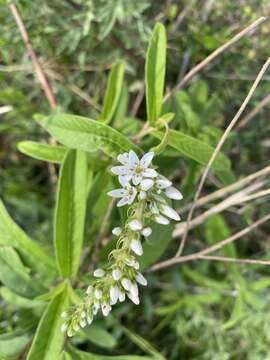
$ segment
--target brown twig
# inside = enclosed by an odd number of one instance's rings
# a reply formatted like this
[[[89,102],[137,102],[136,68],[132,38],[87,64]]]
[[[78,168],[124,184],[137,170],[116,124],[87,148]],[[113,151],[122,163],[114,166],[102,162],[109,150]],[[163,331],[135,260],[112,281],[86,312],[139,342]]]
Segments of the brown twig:
[[[34,50],[30,39],[18,9],[15,4],[10,4],[9,6],[12,13],[14,17],[21,34],[23,40],[34,65],[38,79],[44,92],[47,99],[51,107],[53,108],[57,107],[57,102],[54,96],[52,89],[48,80],[43,70],[39,60]]]
[[[217,243],[205,249],[189,255],[177,257],[172,258],[158,263],[151,267],[148,271],[150,272],[157,271],[161,269],[169,267],[176,264],[200,259],[216,251],[221,249],[225,246],[238,239],[246,235],[253,230],[264,223],[270,220],[270,213],[262,218],[245,228],[233,235],[224,240]]]
[[[164,98],[164,102],[173,94],[178,90],[180,89],[186,84],[200,71],[218,56],[239,40],[257,27],[263,22],[266,20],[266,17],[261,17],[246,28],[237,34],[230,40],[218,48],[214,51],[202,61],[189,71],[173,89],[166,94]]]
[[[242,128],[246,126],[248,122],[252,120],[262,109],[270,103],[270,94],[269,94],[261,100],[258,105],[241,120],[238,124],[237,128],[241,129]]]
[[[219,152],[225,141],[246,107],[254,93],[260,81],[268,67],[270,63],[270,58],[268,58],[256,78],[245,99],[241,105],[238,111],[226,129],[218,143],[206,167],[199,183],[198,188],[195,195],[193,203],[188,214],[186,227],[186,231],[183,235],[182,240],[175,256],[177,257],[181,255],[184,248],[189,230],[189,224],[192,218],[196,205],[209,172],[211,167]]]
[[[270,261],[257,259],[243,259],[235,258],[220,256],[202,256],[198,259],[205,260],[217,261],[226,262],[230,262],[242,264],[264,265],[270,266]]]

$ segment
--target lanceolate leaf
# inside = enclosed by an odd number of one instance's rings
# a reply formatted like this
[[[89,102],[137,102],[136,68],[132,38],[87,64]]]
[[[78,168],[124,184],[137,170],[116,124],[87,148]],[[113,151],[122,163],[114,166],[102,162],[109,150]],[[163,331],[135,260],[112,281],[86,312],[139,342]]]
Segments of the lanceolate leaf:
[[[102,111],[99,120],[107,124],[111,121],[114,114],[120,97],[123,84],[123,80],[124,70],[125,65],[123,61],[118,61],[112,68],[109,76],[108,83],[105,95]]]
[[[50,134],[54,137],[61,143],[70,148],[93,152],[98,150],[102,150],[110,156],[114,157],[119,153],[127,151],[131,149],[135,150],[139,150],[135,145],[130,142],[128,138],[109,126],[100,122],[87,118],[79,116],[63,114],[58,114],[42,120],[42,124]]]
[[[36,332],[31,348],[27,357],[27,360],[59,360],[64,340],[64,333],[60,331],[62,322],[61,314],[65,309],[68,304],[68,285],[66,285],[61,293],[51,300],[41,319]]]
[[[165,78],[166,64],[166,32],[164,26],[159,22],[155,27],[148,49],[147,54],[145,68],[146,101],[147,109],[147,119],[151,125],[155,125],[155,123],[158,119],[161,112]]]
[[[170,129],[169,134],[167,140],[169,145],[177,150],[184,155],[190,158],[203,165],[207,164],[214,150],[213,147],[197,139],[183,133],[179,131]],[[217,157],[212,166],[214,170],[218,171],[222,171],[230,169],[230,161],[223,153],[219,153]],[[156,138],[162,139],[163,135],[162,132],[156,131],[152,133]]]
[[[124,355],[112,356],[96,354],[87,352],[79,351],[74,349],[70,349],[69,352],[72,356],[72,360],[155,360],[159,358],[145,356],[131,355]]]
[[[17,146],[20,152],[33,158],[54,163],[61,163],[66,153],[67,149],[63,147],[59,146],[53,146],[32,141],[22,141],[17,144]]]
[[[13,333],[0,335],[0,358],[3,359],[7,359],[15,357],[21,353],[27,345],[29,341],[29,335],[21,332],[15,332]]]
[[[39,291],[42,291],[42,288],[38,286],[38,283],[31,280],[27,270],[24,266],[15,250],[11,247],[7,246],[2,246],[0,249],[0,279],[2,283],[15,292],[20,295],[30,298],[37,295]]]
[[[50,278],[56,274],[55,264],[53,258],[46,254],[40,246],[26,235],[23,231],[11,218],[6,210],[4,204],[0,199],[0,245],[5,245],[14,247],[23,257],[31,268],[37,271],[42,278],[46,279]]]
[[[54,240],[57,260],[60,273],[64,277],[73,277],[77,272],[83,239],[87,193],[87,182],[88,178],[87,157],[85,152],[78,150],[69,150],[63,162],[61,169],[58,190],[54,229]]]

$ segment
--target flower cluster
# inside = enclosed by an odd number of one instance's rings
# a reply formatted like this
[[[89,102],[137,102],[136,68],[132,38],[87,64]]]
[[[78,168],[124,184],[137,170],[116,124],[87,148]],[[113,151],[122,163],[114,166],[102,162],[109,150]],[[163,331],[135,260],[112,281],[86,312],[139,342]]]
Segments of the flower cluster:
[[[146,238],[151,235],[152,230],[149,224],[152,220],[163,225],[169,224],[170,219],[179,221],[180,217],[174,209],[168,205],[166,198],[178,200],[182,199],[181,193],[173,187],[171,181],[159,174],[151,165],[154,153],[150,152],[146,154],[140,160],[133,150],[128,153],[120,154],[117,158],[121,165],[112,167],[111,172],[117,175],[122,188],[110,191],[107,195],[118,198],[117,207],[129,205],[127,219],[123,227],[117,227],[112,230],[112,234],[118,238],[116,248],[110,253],[108,265],[104,269],[100,268],[96,269],[93,274],[95,280],[87,289],[84,301],[77,306],[69,309],[62,314],[64,321],[62,329],[69,336],[73,336],[75,332],[91,323],[95,315],[100,311],[106,317],[110,312],[113,305],[128,298],[136,305],[140,303],[138,285],[147,286],[147,280],[140,272],[137,257],[143,255],[143,249],[141,241],[142,236]]]

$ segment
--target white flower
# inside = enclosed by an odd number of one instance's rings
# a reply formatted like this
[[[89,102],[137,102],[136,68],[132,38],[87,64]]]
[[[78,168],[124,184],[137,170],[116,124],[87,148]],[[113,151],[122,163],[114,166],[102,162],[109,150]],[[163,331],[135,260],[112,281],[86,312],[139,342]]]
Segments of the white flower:
[[[139,272],[136,276],[136,281],[143,286],[146,286],[147,284],[147,279],[140,273]]]
[[[183,197],[180,191],[178,191],[175,187],[171,187],[171,186],[167,188],[166,187],[165,193],[168,198],[176,200],[181,200]]]
[[[130,242],[130,246],[134,253],[138,255],[139,256],[141,256],[143,254],[143,250],[140,240],[132,239],[131,244]]]
[[[111,286],[110,289],[110,297],[112,304],[113,305],[117,303],[119,296],[119,288],[116,286]]]
[[[137,192],[136,188],[128,184],[126,184],[125,187],[118,189],[113,190],[107,193],[110,196],[116,198],[122,198],[118,201],[117,206],[118,207],[120,207],[126,205],[131,205],[135,199],[137,194]]]
[[[88,325],[90,325],[92,323],[93,319],[94,318],[89,316],[88,315],[87,320]]]
[[[102,269],[99,268],[95,270],[93,274],[95,276],[93,277],[99,278],[103,277],[105,275],[105,271]]]
[[[154,218],[155,221],[160,224],[164,225],[168,225],[170,222],[167,218],[161,215],[155,215]]]
[[[134,304],[139,305],[140,301],[138,295],[135,295],[129,292],[127,294],[129,298]]]
[[[122,232],[122,228],[120,227],[116,227],[112,229],[112,234],[116,236],[120,236]]]
[[[152,233],[152,229],[150,227],[146,227],[141,231],[143,232],[141,232],[144,237],[149,237]]]
[[[180,217],[176,211],[170,207],[166,205],[162,205],[164,204],[160,205],[160,210],[162,213],[164,215],[174,220],[179,221],[180,221]]]
[[[130,150],[129,153],[120,154],[117,159],[123,166],[116,166],[111,169],[113,173],[119,176],[119,182],[123,177],[128,181],[132,180],[134,185],[138,185],[142,181],[144,177],[149,178],[154,178],[157,176],[157,172],[153,169],[149,168],[150,165],[153,158],[154,154],[153,152],[149,152],[144,155],[140,161],[134,150]]]
[[[126,291],[129,291],[132,285],[132,282],[127,278],[123,278],[121,281],[121,283],[123,287]]]
[[[159,210],[157,206],[156,202],[152,201],[149,206],[151,213],[157,215],[155,214],[159,214]]]
[[[103,303],[101,309],[103,314],[105,317],[108,316],[108,315],[110,312],[112,308],[111,307],[109,304],[105,303],[104,305]]]
[[[115,281],[118,281],[122,276],[122,271],[118,268],[114,269],[112,272],[112,276]]]
[[[95,297],[97,300],[101,299],[102,295],[102,291],[100,289],[96,289],[94,295],[95,293]]]
[[[94,303],[93,309],[93,313],[95,316],[98,312],[100,308],[100,307],[99,303]]]
[[[136,231],[138,231],[142,229],[142,224],[139,220],[135,219],[133,220],[131,220],[128,225],[129,226],[131,230]]]
[[[67,334],[68,337],[72,337],[74,334],[74,333],[72,329],[68,329]]]

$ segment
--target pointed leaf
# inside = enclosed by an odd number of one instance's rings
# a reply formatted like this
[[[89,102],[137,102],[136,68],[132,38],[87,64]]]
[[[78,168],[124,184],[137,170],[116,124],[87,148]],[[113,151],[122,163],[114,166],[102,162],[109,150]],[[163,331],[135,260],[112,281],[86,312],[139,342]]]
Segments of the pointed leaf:
[[[157,23],[154,29],[152,37],[149,44],[147,53],[146,57],[145,72],[146,100],[147,110],[147,118],[151,126],[156,124],[155,123],[158,119],[160,115],[162,106],[162,102],[164,89],[165,74],[166,68],[166,31],[164,27],[161,23]]]
[[[87,159],[86,154],[79,150],[69,150],[65,157],[61,168],[58,188],[54,230],[54,240],[57,260],[60,273],[63,277],[70,277],[75,276],[78,268],[79,261],[83,240],[85,217],[87,194],[87,182],[88,178]]]
[[[0,356],[2,360],[7,359],[11,357],[14,357],[20,354],[24,349],[27,345],[30,339],[29,340],[29,336],[30,335],[19,332],[15,332],[13,333],[0,335]]]
[[[42,288],[37,282],[32,281],[27,270],[21,261],[18,255],[15,250],[11,247],[7,246],[2,246],[0,249],[0,281],[6,286],[18,294],[26,297],[31,298],[37,295]]]
[[[67,149],[63,147],[59,146],[54,146],[46,144],[44,144],[32,141],[22,141],[17,144],[17,146],[20,152],[31,157],[39,160],[46,161],[53,163],[61,163],[66,153]]]
[[[27,360],[35,360],[39,359],[46,360],[59,360],[62,348],[64,341],[64,334],[61,330],[62,319],[61,318],[61,314],[65,309],[68,304],[68,285],[66,285],[62,292],[55,297],[49,304],[46,309],[39,323],[33,342],[27,357]]]
[[[50,256],[46,254],[40,246],[26,235],[20,227],[12,220],[7,211],[2,201],[0,199],[0,245],[5,245],[14,247],[23,257],[27,262],[32,269],[36,270],[43,279],[47,279],[55,275],[56,272],[54,260]]]
[[[100,115],[99,120],[107,124],[111,121],[114,114],[120,97],[123,84],[124,69],[125,65],[123,61],[118,61],[112,68],[109,76],[108,83],[105,95],[102,111]]]
[[[170,129],[169,131],[168,142],[169,145],[177,150],[181,153],[190,158],[203,165],[207,164],[214,150],[213,147],[195,138],[185,134],[179,131]],[[212,166],[215,171],[225,171],[230,169],[230,161],[223,153],[219,153],[217,157]],[[152,134],[161,140],[163,136],[162,132],[155,131]]]
[[[79,116],[64,114],[57,114],[41,121],[42,126],[44,126],[47,131],[61,143],[69,148],[83,150],[89,152],[93,152],[99,150],[103,151],[110,156],[114,157],[120,153],[132,149],[136,151],[140,151],[137,147],[129,141],[129,139],[111,127],[100,122],[87,118]]]

